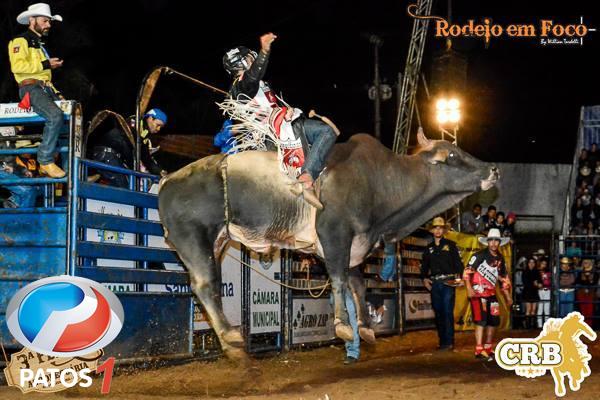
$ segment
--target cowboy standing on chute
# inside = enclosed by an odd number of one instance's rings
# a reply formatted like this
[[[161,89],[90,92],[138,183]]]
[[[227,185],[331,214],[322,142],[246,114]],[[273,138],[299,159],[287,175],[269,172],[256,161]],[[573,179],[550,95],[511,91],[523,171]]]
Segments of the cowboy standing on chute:
[[[61,178],[65,176],[65,172],[55,164],[54,160],[58,139],[63,122],[63,112],[54,102],[62,97],[52,83],[52,70],[59,68],[63,65],[63,60],[49,55],[42,39],[48,35],[53,21],[63,21],[61,16],[52,14],[49,5],[44,3],[30,5],[27,10],[18,15],[17,20],[19,24],[28,26],[28,30],[17,36],[10,41],[8,48],[11,70],[19,87],[19,95],[21,99],[18,107],[27,108],[31,107],[33,111],[43,117],[46,121],[38,153],[39,170],[40,174],[53,178]]]

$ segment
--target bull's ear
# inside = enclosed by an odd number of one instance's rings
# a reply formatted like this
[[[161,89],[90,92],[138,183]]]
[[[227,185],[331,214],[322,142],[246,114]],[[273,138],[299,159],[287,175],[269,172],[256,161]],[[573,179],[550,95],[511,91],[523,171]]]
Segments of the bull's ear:
[[[419,127],[418,129],[417,138],[419,146],[423,147],[424,148],[429,146],[430,142],[425,135],[423,130],[422,127]]]

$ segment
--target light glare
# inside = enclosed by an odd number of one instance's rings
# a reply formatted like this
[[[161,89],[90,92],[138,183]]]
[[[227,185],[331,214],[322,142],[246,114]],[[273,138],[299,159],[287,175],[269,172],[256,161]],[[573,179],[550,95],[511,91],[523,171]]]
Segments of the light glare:
[[[443,111],[447,109],[448,105],[448,103],[446,99],[439,99],[436,104],[436,109],[439,111]]]

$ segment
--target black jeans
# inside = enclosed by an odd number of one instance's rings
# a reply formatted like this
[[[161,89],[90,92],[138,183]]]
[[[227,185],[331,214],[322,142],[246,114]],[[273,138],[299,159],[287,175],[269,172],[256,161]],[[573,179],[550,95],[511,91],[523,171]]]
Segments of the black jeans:
[[[92,156],[93,160],[117,167],[128,168],[121,160],[117,153],[107,151],[105,147],[94,147]],[[128,176],[119,173],[103,170],[98,170],[98,172],[104,180],[108,181],[109,185],[124,188],[129,188]]]

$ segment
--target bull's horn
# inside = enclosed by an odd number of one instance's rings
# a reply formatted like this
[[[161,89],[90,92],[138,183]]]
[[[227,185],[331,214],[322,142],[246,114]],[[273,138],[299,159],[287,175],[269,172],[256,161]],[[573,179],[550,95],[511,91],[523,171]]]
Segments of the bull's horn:
[[[429,139],[426,137],[422,128],[423,127],[419,127],[418,129],[417,136],[418,144],[422,147],[427,147],[430,143]]]
[[[314,110],[310,110],[308,114],[309,118],[313,118],[315,117],[320,119],[325,123],[331,127],[336,135],[336,136],[340,136],[340,131],[334,123],[328,118],[317,114]]]

